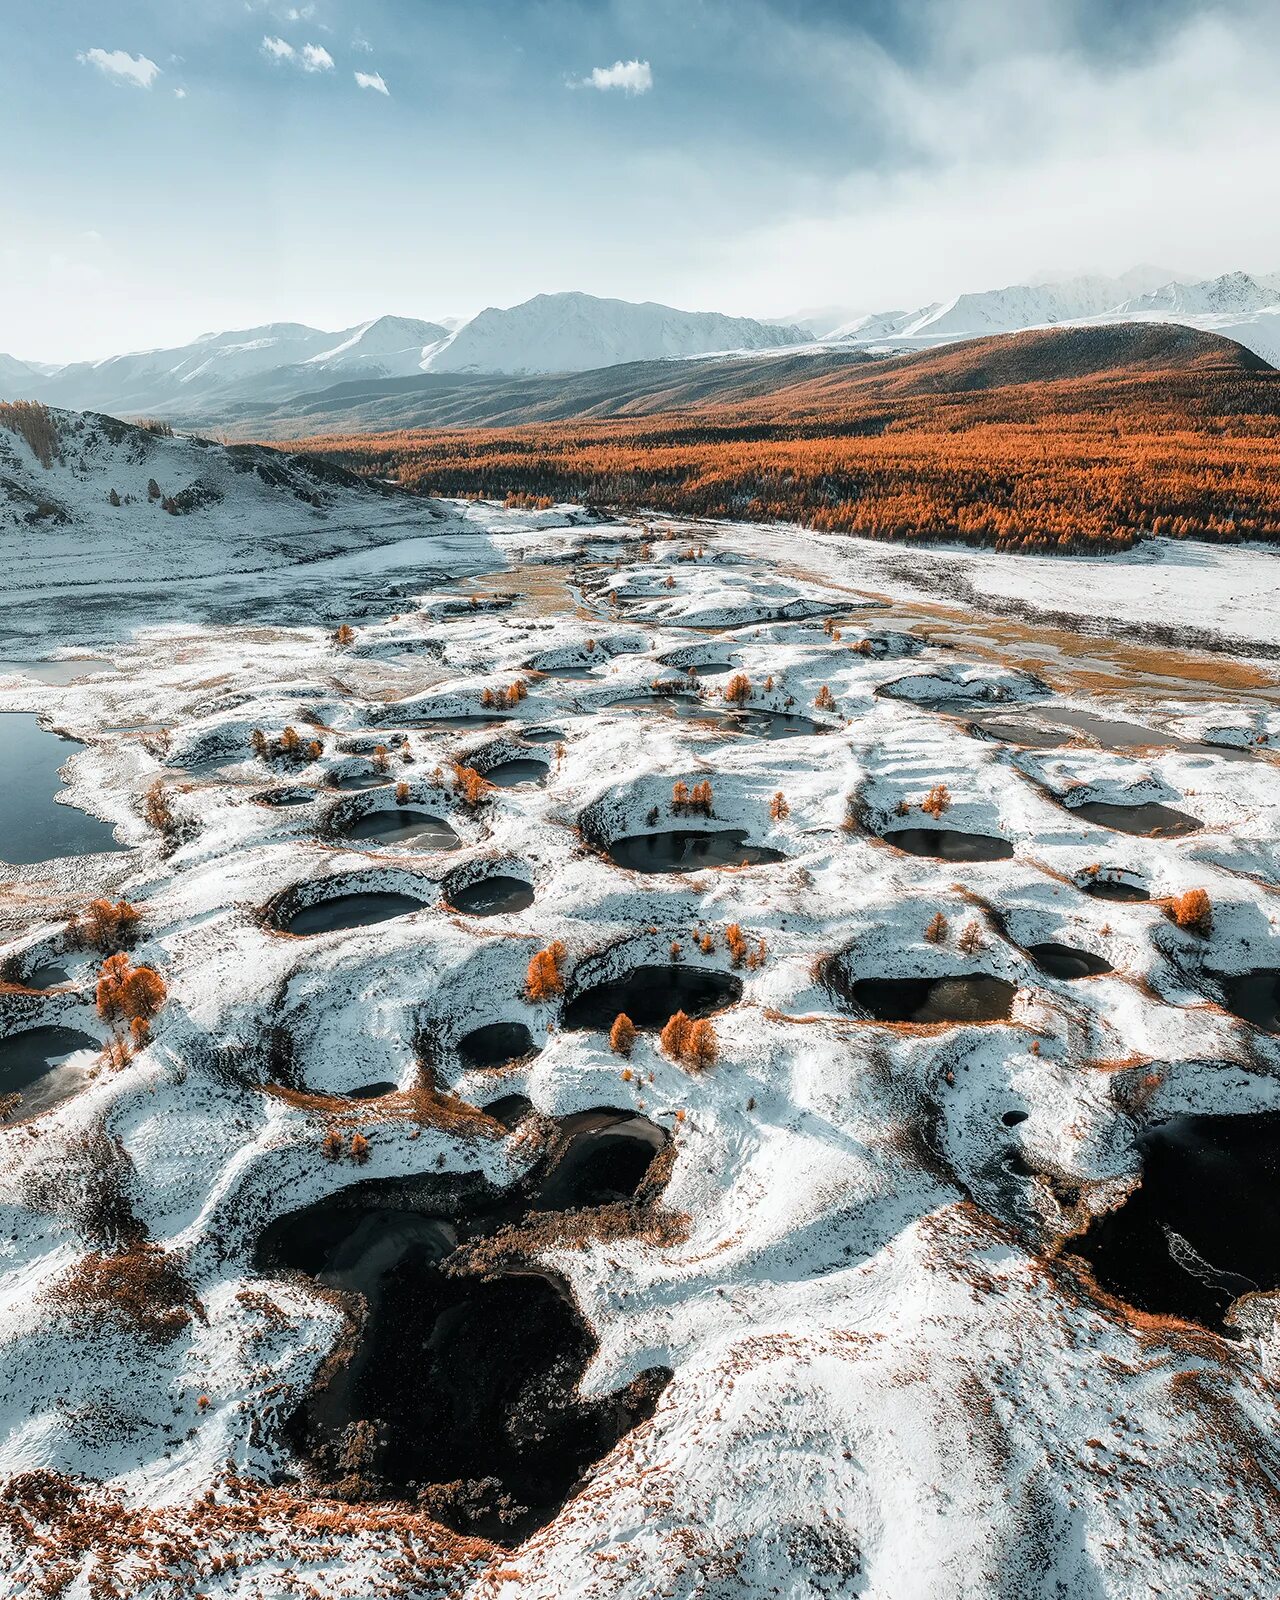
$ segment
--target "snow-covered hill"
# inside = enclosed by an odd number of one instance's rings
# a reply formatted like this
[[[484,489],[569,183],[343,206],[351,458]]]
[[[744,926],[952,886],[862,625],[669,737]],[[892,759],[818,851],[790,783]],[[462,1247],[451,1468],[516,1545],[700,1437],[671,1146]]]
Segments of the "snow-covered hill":
[[[1132,321],[1171,321],[1233,338],[1273,364],[1280,364],[1280,275],[1251,275],[1236,271],[1204,282],[1185,283],[1160,274],[1160,269],[1140,267],[1118,278],[1083,276],[1055,283],[1025,284],[959,295],[909,311],[893,311],[860,317],[833,331],[828,338],[864,346],[910,349],[1044,326]]]
[[[433,372],[526,373],[582,371],[628,362],[738,350],[757,350],[806,343],[812,336],[801,327],[763,324],[753,319],[684,311],[653,303],[634,303],[573,292],[541,295],[509,309],[488,308],[464,326],[425,363]]]

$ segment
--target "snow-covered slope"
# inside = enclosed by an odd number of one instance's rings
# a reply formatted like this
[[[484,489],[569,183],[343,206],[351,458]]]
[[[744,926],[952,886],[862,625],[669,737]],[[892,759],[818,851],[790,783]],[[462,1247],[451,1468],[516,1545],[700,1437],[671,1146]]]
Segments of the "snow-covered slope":
[[[1235,272],[1202,282],[1187,283],[1160,277],[1160,268],[1138,268],[1118,278],[1086,276],[1055,283],[1026,284],[962,294],[909,311],[894,311],[863,316],[834,331],[828,338],[859,345],[915,348],[1050,325],[1127,321],[1173,321],[1235,339],[1273,364],[1280,364],[1280,277]]]
[[[582,371],[621,363],[733,350],[756,350],[805,343],[812,337],[802,327],[761,324],[753,319],[683,311],[653,303],[638,304],[573,292],[541,295],[509,309],[488,308],[464,326],[425,363],[433,372],[521,373]]]

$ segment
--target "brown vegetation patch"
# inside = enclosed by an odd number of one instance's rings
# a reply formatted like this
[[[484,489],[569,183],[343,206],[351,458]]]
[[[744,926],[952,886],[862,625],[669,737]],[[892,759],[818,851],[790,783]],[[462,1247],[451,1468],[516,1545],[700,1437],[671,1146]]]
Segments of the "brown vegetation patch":
[[[140,1239],[115,1252],[91,1251],[79,1259],[67,1274],[50,1287],[46,1294],[53,1303],[68,1307],[76,1321],[82,1319],[94,1328],[104,1317],[154,1343],[168,1343],[179,1336],[194,1317],[205,1321],[204,1308],[174,1257],[149,1240]]]
[[[317,1566],[346,1564],[357,1549],[371,1565],[370,1593],[413,1593],[426,1599],[457,1592],[460,1582],[475,1575],[505,1552],[479,1539],[458,1535],[401,1503],[352,1505],[336,1500],[267,1485],[229,1473],[196,1503],[155,1509],[134,1506],[103,1486],[42,1468],[8,1478],[0,1490],[0,1565],[18,1592],[35,1600],[56,1600],[82,1585],[92,1600],[130,1600],[143,1592],[168,1600],[184,1600],[232,1574],[269,1584],[273,1595],[315,1600]]]

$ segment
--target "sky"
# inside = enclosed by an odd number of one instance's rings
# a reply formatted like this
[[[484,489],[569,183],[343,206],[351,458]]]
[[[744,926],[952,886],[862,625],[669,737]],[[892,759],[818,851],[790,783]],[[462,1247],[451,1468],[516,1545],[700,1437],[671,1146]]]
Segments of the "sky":
[[[185,342],[203,332],[289,319],[335,330],[385,313],[436,319],[563,289],[768,317],[833,305],[851,312],[909,307],[964,290],[1153,262],[1192,278],[1234,269],[1280,272],[1279,3],[1262,0],[299,0],[0,0],[10,23],[0,56],[0,112],[11,157],[0,168],[0,351],[49,363]]]

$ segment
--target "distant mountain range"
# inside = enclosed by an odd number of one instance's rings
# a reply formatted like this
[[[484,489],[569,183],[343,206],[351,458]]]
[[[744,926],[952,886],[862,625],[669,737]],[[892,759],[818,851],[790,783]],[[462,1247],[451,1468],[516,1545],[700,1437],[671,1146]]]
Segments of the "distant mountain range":
[[[567,293],[544,295],[503,311],[492,307],[458,326],[389,316],[333,333],[288,322],[202,336],[188,345],[49,368],[0,355],[0,398],[31,398],[76,410],[94,409],[136,416],[155,414],[182,421],[217,418],[244,401],[259,403],[317,391],[349,378],[394,379],[428,372],[512,374],[579,371],[633,361],[699,355],[714,351],[767,349],[804,343],[812,337],[802,328],[765,325],[755,320]]]
[[[842,320],[838,311],[809,312],[783,324],[570,293],[540,295],[509,309],[490,308],[461,324],[387,316],[333,333],[290,322],[203,336],[188,345],[52,367],[0,355],[0,398],[30,398],[73,409],[165,418],[185,428],[231,427],[286,437],[321,428],[507,420],[531,407],[539,419],[648,408],[647,393],[672,395],[684,387],[692,404],[738,382],[735,372],[680,374],[672,366],[692,359],[776,360],[778,351],[813,360],[823,351],[899,353],[1044,326],[1171,322],[1227,336],[1280,367],[1280,276],[1233,273],[1202,282],[1181,282],[1157,267],[1140,267],[1115,278],[1091,276],[966,293],[927,306]],[[555,386],[520,387],[549,374],[590,376]]]
[[[1170,321],[1233,338],[1274,365],[1280,365],[1280,274],[1251,276],[1239,271],[1201,282],[1158,281],[1159,269],[1139,268],[1119,278],[1081,277],[1054,283],[1026,284],[960,295],[908,311],[893,311],[865,316],[827,330],[814,329],[824,341],[846,342],[869,348],[906,350],[1044,326],[1143,321]]]

